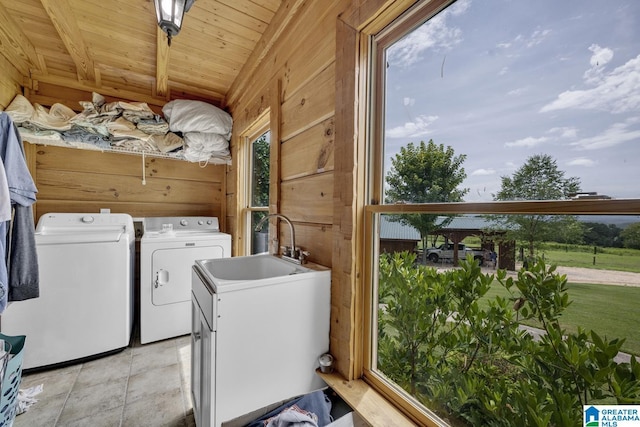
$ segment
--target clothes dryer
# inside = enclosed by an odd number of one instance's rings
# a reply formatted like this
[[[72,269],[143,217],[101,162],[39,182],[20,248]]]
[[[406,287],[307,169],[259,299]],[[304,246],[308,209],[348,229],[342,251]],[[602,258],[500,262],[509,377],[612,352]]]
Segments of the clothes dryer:
[[[39,268],[40,294],[38,298],[13,302],[7,307],[0,320],[0,330],[7,335],[26,335],[23,364],[23,369],[41,368],[70,363],[118,351],[128,346],[130,342],[133,320],[133,271],[135,255],[135,236],[132,217],[126,214],[96,213],[49,213],[41,217],[36,228],[35,237]]]
[[[218,217],[150,217],[142,218],[143,234],[140,240],[140,342],[144,344],[160,340],[189,334],[191,330],[191,270],[196,260],[201,259],[231,257],[231,235],[220,232]]]

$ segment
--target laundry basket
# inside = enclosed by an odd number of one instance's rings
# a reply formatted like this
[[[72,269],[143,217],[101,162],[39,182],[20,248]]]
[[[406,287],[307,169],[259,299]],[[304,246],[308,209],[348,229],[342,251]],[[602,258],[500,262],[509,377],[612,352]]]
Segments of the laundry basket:
[[[10,349],[11,358],[7,363],[2,381],[0,400],[0,426],[7,427],[12,426],[17,410],[17,400],[19,389],[21,383],[23,355],[24,345],[26,337],[24,335],[14,336],[9,336],[0,334],[0,338],[11,344],[11,351]]]

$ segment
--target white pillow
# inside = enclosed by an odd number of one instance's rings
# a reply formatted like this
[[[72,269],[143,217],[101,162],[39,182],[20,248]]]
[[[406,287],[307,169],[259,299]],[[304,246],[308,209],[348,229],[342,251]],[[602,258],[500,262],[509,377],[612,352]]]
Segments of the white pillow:
[[[198,161],[205,161],[214,156],[224,157],[229,155],[229,143],[223,135],[211,133],[190,132],[183,134],[184,138],[185,148],[183,152],[186,159],[193,162]]]
[[[191,132],[213,133],[224,135],[230,135],[232,128],[233,121],[231,115],[215,106],[201,101],[191,100],[174,100],[164,105],[162,111],[169,124],[171,131],[184,133]]]
[[[212,133],[188,132],[183,135],[184,141],[187,146],[196,147],[204,151],[215,152],[223,151],[229,149],[229,143],[223,135]]]

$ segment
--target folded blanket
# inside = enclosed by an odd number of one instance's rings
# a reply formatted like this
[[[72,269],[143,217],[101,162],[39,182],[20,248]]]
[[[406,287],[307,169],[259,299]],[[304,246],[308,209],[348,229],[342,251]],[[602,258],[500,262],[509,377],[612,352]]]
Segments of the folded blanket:
[[[140,130],[149,134],[158,135],[162,135],[166,134],[169,130],[169,126],[167,122],[159,115],[155,115],[152,119],[148,119],[142,118],[137,122],[136,127]]]
[[[132,131],[136,129],[136,125],[124,118],[120,117],[115,120],[107,123],[107,128],[110,132],[119,131]]]
[[[122,116],[128,120],[135,124],[142,120],[150,120],[154,118],[155,114],[151,110],[147,111],[141,110],[122,110]]]
[[[147,142],[151,140],[152,136],[144,132],[134,128],[133,130],[118,129],[114,129],[110,131],[112,137],[111,139],[115,141],[119,139],[135,139]]]
[[[183,139],[179,136],[172,132],[169,132],[164,135],[153,135],[151,141],[157,148],[160,152],[167,153],[177,149],[183,147],[184,143]]]
[[[70,130],[61,132],[62,139],[66,142],[73,146],[82,146],[78,144],[91,144],[97,148],[106,149],[110,148],[110,144],[107,136],[92,131],[85,128],[74,126]]]

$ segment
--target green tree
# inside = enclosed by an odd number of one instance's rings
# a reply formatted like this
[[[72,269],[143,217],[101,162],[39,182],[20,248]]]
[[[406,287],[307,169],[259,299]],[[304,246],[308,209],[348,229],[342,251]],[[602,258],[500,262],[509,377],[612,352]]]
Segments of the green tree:
[[[608,224],[589,222],[584,223],[585,230],[584,239],[584,243],[588,245],[604,247],[622,247],[622,241],[620,235],[622,229],[614,224]]]
[[[434,143],[432,139],[426,144],[423,140],[417,145],[410,143],[391,159],[391,168],[386,177],[386,182],[388,186],[385,199],[386,203],[424,203],[461,202],[469,188],[458,188],[466,177],[465,171],[461,164],[466,160],[466,155],[456,155],[452,147]],[[420,233],[423,247],[427,248],[427,239],[430,232],[435,226],[438,215],[418,214],[393,215],[391,219],[414,227]],[[426,250],[422,261],[426,260]]]
[[[270,166],[270,132],[266,132],[252,142],[252,158],[253,158],[251,202],[253,206],[268,206],[269,200]]]
[[[640,222],[629,225],[620,234],[625,248],[640,249]]]
[[[569,198],[570,194],[580,192],[580,180],[576,177],[565,178],[565,173],[558,168],[556,160],[545,154],[537,154],[528,158],[524,165],[514,172],[512,177],[505,176],[501,177],[501,190],[494,196],[494,200],[504,201],[519,200],[561,200]],[[572,224],[578,221],[575,217],[565,216],[535,215],[511,215],[499,217],[497,228],[508,230],[508,238],[527,242],[528,257],[533,258],[536,245],[547,240],[553,240],[562,234],[564,241],[573,241],[581,239],[581,235],[570,236],[566,233],[572,230],[576,233],[582,233],[583,228]]]

